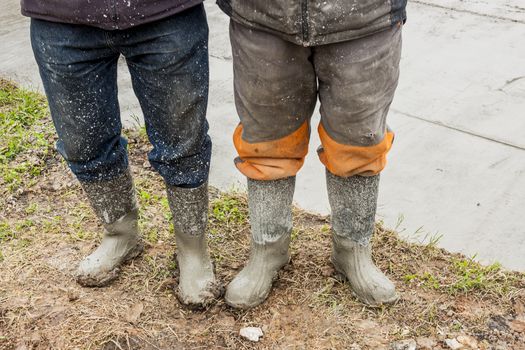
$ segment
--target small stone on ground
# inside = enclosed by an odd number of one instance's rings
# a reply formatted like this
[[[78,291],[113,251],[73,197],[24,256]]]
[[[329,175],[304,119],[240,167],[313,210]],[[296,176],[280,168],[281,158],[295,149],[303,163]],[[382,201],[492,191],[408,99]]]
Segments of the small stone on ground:
[[[455,339],[447,339],[446,338],[445,343],[450,349],[454,350],[458,350],[462,348],[464,346]]]
[[[259,327],[245,327],[240,329],[240,336],[250,341],[254,342],[258,342],[259,338],[263,336],[263,332],[261,328]]]
[[[427,337],[419,337],[421,338],[417,338],[417,344],[419,347],[419,349],[425,350],[429,350],[434,348],[436,346],[436,342],[434,339]]]
[[[403,340],[395,342],[390,345],[391,350],[416,350],[417,346],[416,341],[413,339],[409,339],[407,340]]]

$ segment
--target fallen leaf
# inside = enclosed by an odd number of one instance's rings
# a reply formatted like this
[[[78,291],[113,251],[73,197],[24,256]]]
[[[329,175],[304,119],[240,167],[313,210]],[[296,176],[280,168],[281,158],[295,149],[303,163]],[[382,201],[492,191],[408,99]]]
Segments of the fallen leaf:
[[[80,296],[79,292],[73,289],[69,289],[67,292],[67,297],[69,302],[72,302],[77,300],[81,297]]]
[[[137,303],[132,306],[127,312],[125,316],[125,320],[130,323],[133,324],[137,323],[138,320],[145,306],[141,303]]]
[[[525,333],[525,321],[524,321],[516,319],[508,323],[511,329],[517,332],[524,333]]]
[[[479,348],[478,347],[478,342],[474,337],[466,335],[461,335],[456,338],[458,342],[473,349]]]
[[[436,345],[437,343],[434,339],[427,337],[420,337],[416,339],[417,345],[418,345],[420,349],[429,350],[433,349]]]
[[[28,348],[26,344],[24,343],[20,343],[16,346],[15,350],[28,350]]]
[[[520,301],[516,301],[514,306],[514,310],[516,314],[517,315],[525,318],[525,305]]]
[[[4,305],[4,307],[8,310],[15,310],[21,308],[23,308],[29,306],[30,302],[30,298],[26,296],[20,296],[22,297],[17,297],[9,299],[7,301]]]
[[[362,320],[355,323],[356,326],[361,329],[366,331],[369,330],[377,329],[379,326],[377,323],[371,320],[367,319],[363,320]]]

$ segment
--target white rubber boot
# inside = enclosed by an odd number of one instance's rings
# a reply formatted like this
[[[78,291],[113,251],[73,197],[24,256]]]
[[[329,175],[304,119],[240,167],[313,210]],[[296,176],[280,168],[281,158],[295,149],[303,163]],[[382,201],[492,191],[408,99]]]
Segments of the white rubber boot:
[[[87,182],[80,182],[96,214],[104,224],[105,232],[101,243],[96,250],[80,262],[76,275],[78,283],[87,287],[98,287],[105,286],[118,277],[121,265],[125,262],[136,257],[142,252],[143,248],[138,230],[138,211],[131,174],[128,172],[115,179],[107,181]]]
[[[375,229],[375,218],[379,180],[379,175],[371,176],[353,176],[345,178],[334,175],[326,170],[327,187],[332,213],[333,241],[332,262],[336,270],[347,278],[354,293],[362,302],[374,306],[395,302],[398,298],[394,285],[373,263],[371,256],[370,240]]]
[[[255,307],[265,301],[271,290],[272,284],[281,268],[289,262],[290,257],[289,253],[290,235],[292,228],[292,203],[295,184],[295,177],[289,177],[284,179],[269,181],[261,181],[248,179],[248,195],[250,219],[252,235],[251,254],[248,262],[244,268],[232,281],[227,288],[225,298],[227,304],[235,308],[244,309]]]
[[[190,189],[171,186],[167,186],[168,200],[173,216],[174,228],[177,247],[177,260],[179,271],[179,282],[177,292],[177,297],[182,304],[196,308],[206,307],[216,300],[222,293],[222,288],[215,278],[213,265],[209,255],[206,238],[208,215],[208,186],[206,182],[199,187]]]

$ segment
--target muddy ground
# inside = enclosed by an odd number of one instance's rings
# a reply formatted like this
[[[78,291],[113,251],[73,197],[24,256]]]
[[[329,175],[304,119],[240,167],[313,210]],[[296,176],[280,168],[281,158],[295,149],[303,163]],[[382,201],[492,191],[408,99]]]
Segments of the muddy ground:
[[[177,266],[173,259],[176,249],[170,223],[171,218],[160,177],[149,167],[146,158],[149,147],[143,130],[126,131],[129,142],[130,162],[141,207],[140,225],[147,249],[141,257],[124,267],[120,278],[108,288],[92,289],[80,287],[73,278],[77,262],[98,244],[102,229],[88,205],[80,187],[52,147],[55,140],[44,101],[41,96],[21,90],[9,82],[0,80],[0,149],[0,350],[23,349],[253,349],[415,349],[525,349],[525,274],[503,270],[498,264],[483,266],[464,256],[449,253],[436,247],[436,241],[424,246],[405,242],[399,239],[395,232],[378,225],[374,241],[374,259],[396,284],[402,298],[394,305],[377,308],[366,307],[353,297],[347,283],[337,277],[330,263],[330,219],[295,209],[291,262],[282,272],[267,302],[253,310],[242,312],[232,310],[220,299],[207,310],[193,311],[181,306],[172,292],[177,284]],[[219,279],[227,284],[243,265],[248,255],[249,228],[245,194],[236,192],[224,193],[212,190],[210,208],[209,242]],[[239,337],[239,329],[246,326],[262,327],[264,335],[257,344]]]

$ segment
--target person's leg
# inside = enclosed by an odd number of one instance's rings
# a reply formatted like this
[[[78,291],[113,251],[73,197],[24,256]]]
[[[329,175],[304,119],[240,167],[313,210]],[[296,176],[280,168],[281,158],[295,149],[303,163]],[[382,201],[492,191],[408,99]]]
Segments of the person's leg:
[[[100,286],[108,283],[117,276],[118,268],[122,262],[135,256],[141,251],[137,226],[137,209],[131,176],[129,175],[125,141],[120,136],[121,128],[116,81],[118,53],[112,50],[107,44],[104,31],[89,27],[55,23],[37,20],[31,20],[31,40],[34,53],[40,72],[49,104],[51,114],[58,136],[57,148],[79,180],[96,214],[104,224],[106,231],[102,242],[96,250],[79,264],[78,282],[87,286]]]
[[[309,131],[309,122],[317,97],[317,86],[309,49],[292,44],[270,34],[249,29],[231,21],[230,32],[233,53],[235,100],[238,113],[241,121],[234,134],[234,143],[239,155],[235,161],[237,168],[248,178],[248,197],[252,238],[250,259],[244,268],[227,287],[225,298],[229,305],[238,308],[253,307],[263,302],[270,292],[272,283],[278,272],[289,260],[288,250],[292,225],[291,212],[296,173],[302,165],[308,149]]]
[[[183,304],[199,307],[208,305],[220,295],[221,289],[215,278],[206,240],[208,204],[208,187],[207,183],[211,153],[211,140],[207,133],[208,125],[206,118],[209,73],[208,66],[208,28],[203,6],[199,5],[172,17],[122,32],[119,36],[119,46],[126,58],[132,79],[134,91],[140,102],[144,115],[147,132],[154,149],[149,154],[150,163],[162,176],[166,182],[168,201],[172,210],[177,248],[177,257],[180,274],[177,295]]]
[[[195,188],[205,183],[208,178],[211,154],[211,140],[208,134],[208,123],[206,117],[209,81],[208,46],[208,27],[203,5],[199,5],[165,19],[124,31],[117,36],[119,47],[126,59],[132,80],[133,88],[143,111],[147,133],[153,148],[148,157],[153,168],[159,172],[168,185],[186,188]]]
[[[392,144],[394,134],[387,129],[386,118],[398,81],[401,46],[401,28],[395,28],[353,41],[316,47],[314,55],[314,61],[319,80],[319,91],[321,103],[321,122],[319,129],[322,146],[319,151],[319,156],[326,168],[326,176],[329,199],[332,211],[333,241],[332,261],[338,271],[347,277],[356,296],[365,303],[373,305],[392,302],[397,299],[396,288],[374,264],[371,258],[370,240],[375,228],[375,217],[380,172],[386,164],[386,155]]]

